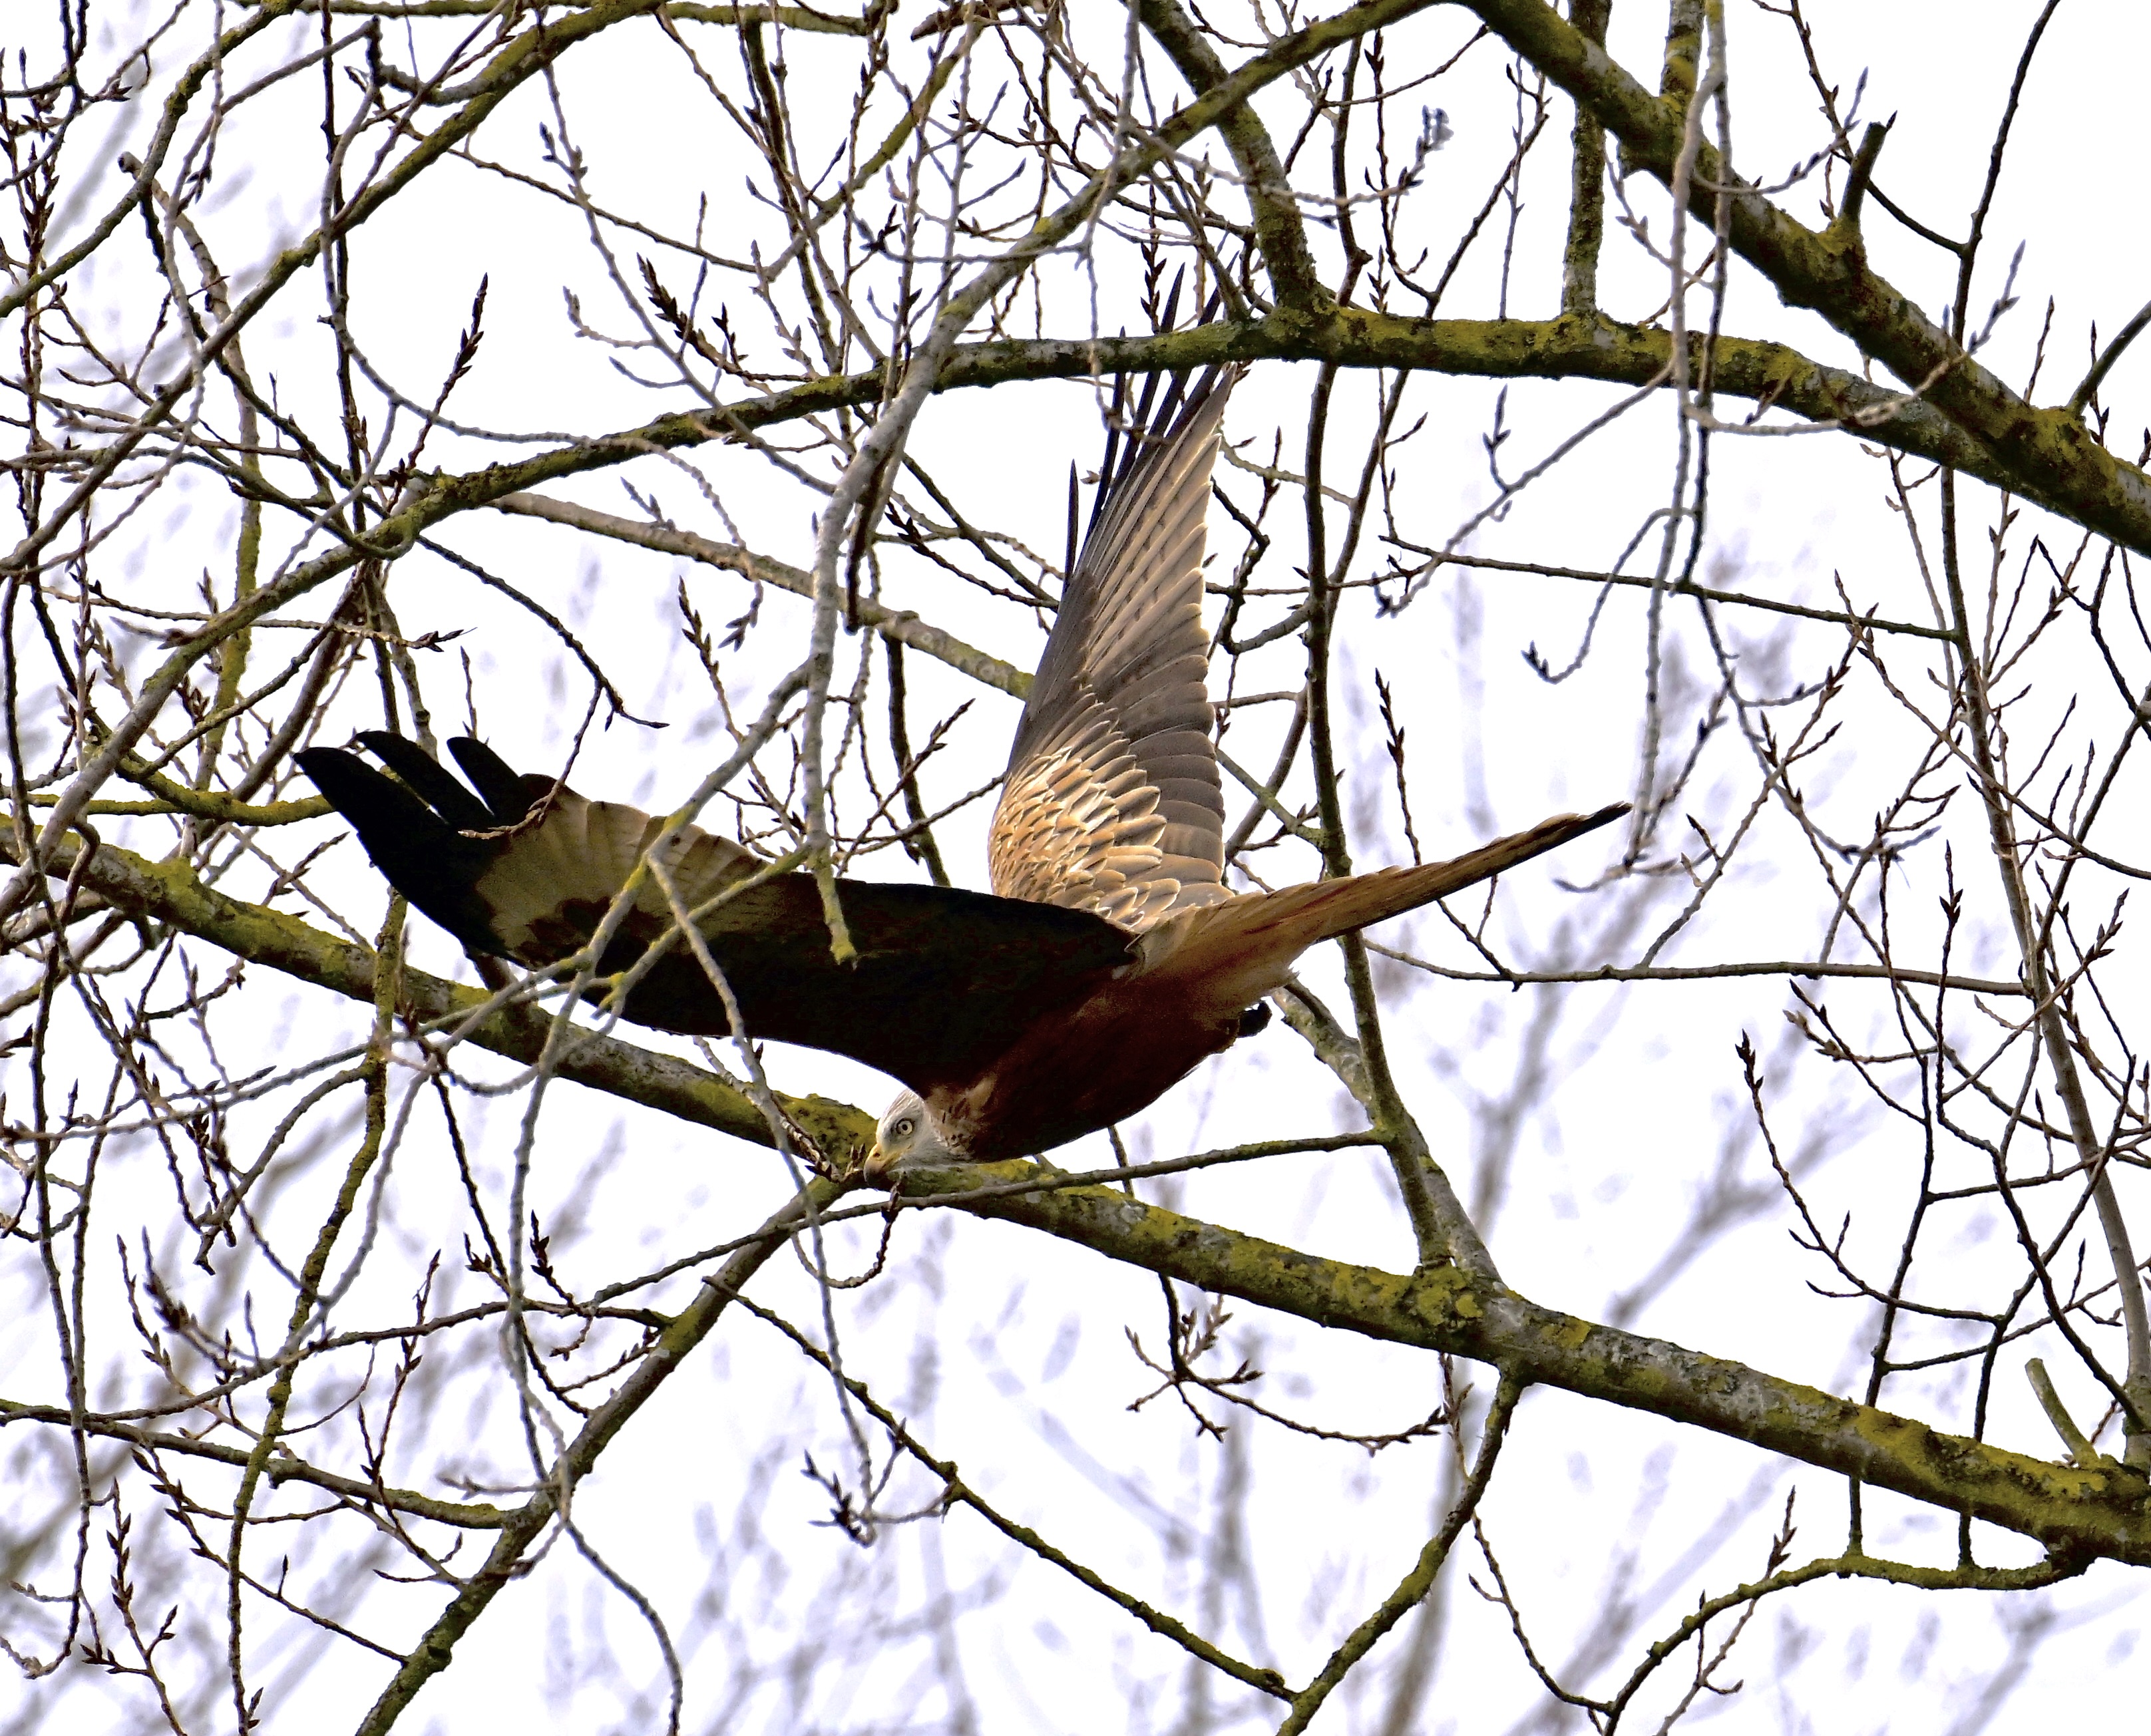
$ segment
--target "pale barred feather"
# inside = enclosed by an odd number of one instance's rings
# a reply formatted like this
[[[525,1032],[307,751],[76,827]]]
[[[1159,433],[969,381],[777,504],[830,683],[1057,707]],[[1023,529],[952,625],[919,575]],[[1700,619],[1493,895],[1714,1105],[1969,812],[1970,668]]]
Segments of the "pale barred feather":
[[[1126,927],[1139,927],[1179,889],[1177,882],[1161,883],[1155,877],[1164,858],[1156,843],[1166,825],[1152,810],[1156,797],[1131,760],[1124,757],[1100,777],[1081,758],[1057,758],[1036,766],[1024,785],[1005,796],[989,866],[995,888],[1001,895],[1089,909]]]
[[[989,849],[992,885],[1000,894],[1087,909],[1136,931],[1227,897],[1222,883],[1223,808],[1205,681],[1208,647],[1200,617],[1206,509],[1226,389],[1219,386],[1188,407],[1168,443],[1145,453],[1117,485],[1095,525],[1070,585],[1018,733]]]
[[[539,933],[557,934],[563,926],[585,926],[614,899],[666,822],[627,804],[590,801],[564,787],[540,822],[519,834],[475,884],[493,915],[495,934],[519,957],[536,944]],[[690,910],[762,865],[759,858],[739,845],[690,825],[672,839],[660,858]],[[669,922],[667,902],[654,878],[645,876],[635,902],[639,914]],[[570,906],[580,906],[580,923],[569,918]]]

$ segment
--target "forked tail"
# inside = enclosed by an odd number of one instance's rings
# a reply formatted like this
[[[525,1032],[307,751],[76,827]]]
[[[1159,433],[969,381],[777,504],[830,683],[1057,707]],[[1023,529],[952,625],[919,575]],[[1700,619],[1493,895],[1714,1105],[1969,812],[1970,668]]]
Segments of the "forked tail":
[[[1622,802],[1587,815],[1561,815],[1546,819],[1527,831],[1499,838],[1474,851],[1447,861],[1407,868],[1392,868],[1341,880],[1318,882],[1272,895],[1280,902],[1292,899],[1295,893],[1308,894],[1310,916],[1318,913],[1319,921],[1303,943],[1309,945],[1395,916],[1486,880],[1626,815],[1631,805]]]
[[[1587,815],[1560,815],[1450,860],[1303,884],[1268,893],[1244,895],[1185,914],[1155,933],[1152,968],[1203,985],[1201,995],[1221,1005],[1243,1006],[1280,986],[1300,952],[1318,943],[1404,913],[1477,883],[1611,822],[1630,811],[1627,803],[1616,803]]]

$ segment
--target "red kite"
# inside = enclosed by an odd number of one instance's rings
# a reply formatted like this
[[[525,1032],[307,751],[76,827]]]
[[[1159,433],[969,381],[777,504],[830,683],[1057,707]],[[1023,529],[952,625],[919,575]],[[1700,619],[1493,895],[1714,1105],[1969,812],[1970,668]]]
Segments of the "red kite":
[[[1623,807],[1555,818],[1451,861],[1245,894],[1223,885],[1222,801],[1205,676],[1209,644],[1201,619],[1206,506],[1227,386],[1210,379],[1183,402],[1176,387],[1153,418],[1141,407],[1118,463],[1110,444],[1100,496],[1018,728],[989,843],[993,893],[839,878],[838,894],[858,956],[837,963],[813,879],[803,872],[773,876],[701,909],[764,866],[740,844],[685,827],[661,858],[752,1036],[833,1050],[887,1072],[907,1086],[881,1121],[869,1174],[912,1162],[1036,1154],[1141,1111],[1195,1066],[1268,1020],[1262,1005],[1308,947],[1460,890],[1614,819]],[[390,734],[358,736],[396,775],[391,779],[342,749],[307,750],[301,766],[352,825],[377,869],[470,951],[543,968],[583,949],[664,822],[622,804],[590,801],[540,775],[519,776],[473,739],[449,742],[476,795],[416,745]],[[625,998],[624,1017],[674,1032],[724,1035],[731,1022],[706,969],[675,935]],[[597,968],[602,977],[626,970],[674,929],[663,893],[647,877]]]

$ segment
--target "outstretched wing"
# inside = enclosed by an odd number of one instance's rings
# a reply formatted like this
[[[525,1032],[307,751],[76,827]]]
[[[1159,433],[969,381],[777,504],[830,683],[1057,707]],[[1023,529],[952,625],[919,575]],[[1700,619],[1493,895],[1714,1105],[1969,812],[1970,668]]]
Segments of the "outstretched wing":
[[[1145,931],[1177,911],[1222,900],[1222,801],[1205,681],[1208,644],[1201,620],[1206,506],[1229,380],[1212,373],[1183,403],[1177,385],[1152,418],[1139,407],[1124,460],[1106,476],[1083,550],[1067,585],[1016,736],[989,842],[990,881],[998,894],[1091,911],[1133,932]]]
[[[949,888],[838,880],[838,893],[859,957],[838,965],[811,875],[787,873],[747,886],[765,864],[736,843],[689,826],[668,846],[662,860],[737,1004],[748,1035],[844,1053],[922,1091],[977,1076],[1030,1020],[1082,1000],[1131,958],[1130,934],[1089,913]],[[590,801],[539,776],[518,776],[483,745],[464,738],[448,744],[479,793],[473,794],[416,745],[377,731],[359,738],[397,775],[392,780],[343,749],[312,749],[298,756],[302,769],[354,828],[374,864],[410,901],[476,954],[509,956],[534,968],[556,962],[581,949],[665,822],[625,804]],[[642,977],[623,1008],[630,1020],[686,1035],[726,1035],[731,1029],[721,997],[691,950],[676,939]],[[672,924],[664,893],[648,877],[598,969],[605,976],[632,967]]]

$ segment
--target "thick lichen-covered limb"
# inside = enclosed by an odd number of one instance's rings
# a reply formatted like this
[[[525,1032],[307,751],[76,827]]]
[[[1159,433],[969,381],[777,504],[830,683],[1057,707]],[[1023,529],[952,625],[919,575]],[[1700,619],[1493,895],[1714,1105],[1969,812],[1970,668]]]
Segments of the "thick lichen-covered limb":
[[[2151,1564],[2151,1482],[2127,1469],[2059,1466],[1954,1435],[1723,1359],[1572,1318],[1445,1267],[1409,1277],[1318,1257],[1147,1206],[1105,1189],[1040,1190],[969,1202],[964,1208],[1081,1243],[1109,1257],[1328,1325],[1514,1369],[1518,1377],[1710,1430],[2037,1539],[2050,1549]],[[104,846],[81,879],[117,906],[198,936],[228,951],[362,1002],[373,998],[373,953],[283,914],[205,888],[184,865],[153,863]],[[713,1076],[676,1059],[594,1035],[579,1044],[561,1070],[564,1077],[761,1144],[768,1131],[752,1106]],[[858,1109],[819,1098],[780,1100],[792,1121],[833,1155],[868,1140],[871,1120]],[[469,1034],[481,1046],[522,1060],[539,1052],[548,1022],[534,1014],[502,1011]],[[924,1173],[906,1178],[905,1192],[924,1197],[1050,1173],[1015,1163]],[[478,991],[406,969],[402,1006],[420,1019],[442,1018],[481,1004]],[[52,867],[64,874],[78,847],[70,841]]]
[[[1597,309],[1597,275],[1602,237],[1606,153],[1604,129],[1592,112],[1579,104],[1572,128],[1571,212],[1564,251],[1561,305],[1564,315],[1588,316]],[[1610,20],[1611,0],[1571,0],[1570,19],[1576,28],[1592,40],[1603,45]]]
[[[153,862],[108,845],[99,848],[81,879],[117,908],[180,929],[242,958],[365,1003],[373,1000],[375,955],[370,949],[333,936],[281,912],[233,898],[204,885],[184,863]],[[559,1069],[559,1076],[759,1144],[769,1143],[768,1126],[752,1105],[714,1076],[686,1062],[611,1037],[588,1033],[580,1035]],[[822,1151],[838,1159],[871,1141],[872,1119],[858,1111],[823,1098],[778,1097],[787,1115]],[[465,1035],[468,1041],[517,1060],[534,1061],[544,1047],[551,1020],[532,1008],[501,1009]],[[448,1020],[479,1007],[488,997],[480,991],[406,968],[399,1008],[407,1016],[423,1021]],[[70,838],[49,863],[49,872],[64,877],[73,867],[80,844]]]
[[[2093,1555],[2151,1566],[2151,1480],[2125,1469],[2064,1466],[2033,1459],[1672,1344],[1581,1320],[1444,1267],[1406,1276],[1325,1258],[1146,1205],[1103,1187],[1040,1190],[966,1202],[963,1210],[1045,1231],[1124,1262],[1326,1325],[1491,1364],[1516,1377],[1706,1429],[2032,1537],[2057,1556]],[[926,1197],[975,1187],[982,1178],[1019,1179],[1025,1166],[1000,1165],[924,1172],[905,1178],[905,1194]]]
[[[2151,479],[2110,453],[2065,408],[2034,408],[1976,362],[1910,297],[1870,270],[1857,235],[1830,236],[1800,225],[1754,189],[1733,185],[1728,167],[1707,143],[1698,152],[1690,204],[1708,218],[1722,186],[1731,186],[1728,238],[1733,249],[1770,281],[1788,304],[1814,310],[1966,432],[2005,475],[2004,486],[2049,503],[2087,528],[2141,551],[2151,547]],[[1467,0],[1470,8],[1519,54],[1596,115],[1621,142],[1631,164],[1671,184],[1683,138],[1683,108],[1652,94],[1541,0]]]
[[[1258,321],[1222,321],[1161,335],[1002,341],[956,346],[935,379],[936,392],[1028,380],[1194,368],[1237,362],[1323,359],[1343,367],[1501,378],[1590,379],[1636,387],[1667,375],[1673,338],[1663,329],[1618,325],[1601,316],[1536,320],[1414,319],[1374,309],[1329,306],[1312,311],[1281,307]],[[1723,335],[1713,340],[1713,382],[1717,394],[1772,406],[1817,424],[1843,424],[1866,441],[1947,465],[2012,491],[2145,553],[2151,553],[2151,478],[2099,448],[2088,471],[2027,475],[1928,402],[1812,358],[1790,345]],[[878,400],[883,375],[875,370],[818,379],[716,412],[683,412],[458,477],[438,478],[423,499],[418,529],[561,478],[610,468],[655,450],[678,450]],[[1690,372],[1700,367],[1700,337]]]
[[[1225,113],[1217,125],[1244,181],[1253,227],[1278,301],[1310,307],[1332,299],[1320,279],[1282,159],[1254,109],[1242,104]],[[1173,0],[1140,0],[1139,14],[1142,23],[1198,95],[1217,87],[1228,74],[1205,33]]]
[[[1698,86],[1704,25],[1703,0],[1671,0],[1661,71],[1659,96],[1683,116]],[[1606,37],[1602,28],[1592,38],[1602,45]]]
[[[1491,377],[1583,378],[1634,386],[1665,376],[1673,340],[1665,331],[1573,316],[1546,321],[1415,319],[1366,308],[1327,306],[1315,311],[1283,308],[1257,321],[1220,321],[1158,336],[998,342],[957,346],[935,379],[936,392],[1013,382],[1204,367],[1213,362],[1324,359],[1344,367]],[[1718,394],[1773,406],[1815,423],[1843,423],[1869,441],[1948,466],[2014,492],[2140,551],[2151,554],[2151,483],[2138,469],[2096,448],[2091,469],[2052,479],[2024,474],[1930,403],[1812,359],[1789,345],[1720,335],[1713,342],[1713,387]],[[716,411],[681,413],[465,474],[435,476],[373,529],[372,552],[390,559],[415,546],[421,533],[474,508],[493,506],[550,481],[615,468],[655,451],[690,448],[878,400],[884,384],[879,369],[821,379]],[[220,615],[203,635],[219,641],[354,564],[368,549],[347,545],[327,552]],[[969,671],[1012,691],[1003,671]],[[542,515],[566,519],[574,509],[553,503]],[[949,660],[962,668],[974,660],[951,645]],[[535,503],[521,502],[505,509],[538,513]]]

